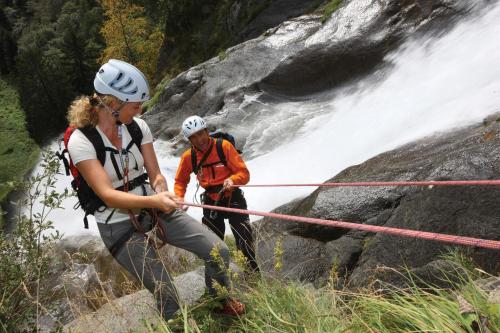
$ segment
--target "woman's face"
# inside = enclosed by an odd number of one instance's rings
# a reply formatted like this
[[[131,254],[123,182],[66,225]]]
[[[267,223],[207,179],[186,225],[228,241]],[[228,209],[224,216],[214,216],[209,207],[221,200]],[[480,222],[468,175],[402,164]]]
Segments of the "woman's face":
[[[124,124],[128,124],[132,122],[134,117],[141,114],[142,110],[141,105],[143,104],[140,102],[126,102],[120,110],[118,119]]]

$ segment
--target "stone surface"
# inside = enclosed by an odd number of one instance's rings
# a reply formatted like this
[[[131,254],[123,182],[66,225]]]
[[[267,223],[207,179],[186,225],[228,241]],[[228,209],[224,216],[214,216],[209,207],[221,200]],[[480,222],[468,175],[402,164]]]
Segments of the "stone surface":
[[[282,213],[408,229],[496,240],[500,240],[498,217],[500,213],[498,202],[500,191],[497,187],[476,186],[434,187],[331,188],[320,188],[307,197],[280,207],[276,211]],[[273,243],[277,238],[303,237],[303,241],[294,240],[299,247],[289,250],[298,257],[294,260],[321,261],[329,258],[328,265],[341,264],[349,278],[349,286],[353,288],[363,287],[375,279],[395,283],[394,269],[407,269],[421,275],[430,283],[439,284],[439,264],[438,258],[455,246],[446,243],[382,234],[349,231],[345,229],[287,222],[279,222],[269,218],[265,218],[258,223],[257,241],[260,261],[264,263],[274,261]],[[379,155],[361,164],[345,170],[327,182],[352,182],[365,181],[495,179],[500,179],[500,124],[494,120],[498,116],[492,116],[483,123],[463,129],[436,135]],[[494,274],[500,272],[500,258],[495,251],[476,247],[459,247],[483,269]],[[308,276],[309,280],[319,281],[325,278],[325,273],[318,272],[316,277]],[[263,265],[264,270],[272,273],[272,266]],[[316,257],[307,257],[308,253],[316,253]]]
[[[150,332],[147,325],[151,325],[153,328],[158,327],[161,323],[161,315],[157,312],[156,303],[151,293],[147,290],[142,290],[135,293],[119,298],[104,305],[95,312],[80,317],[68,324],[64,328],[64,332],[83,333],[90,332],[88,333],[100,332],[104,333],[127,332]],[[201,266],[197,270],[182,274],[174,278],[174,283],[177,288],[179,297],[182,303],[188,305],[194,304],[203,294],[205,290],[205,285],[203,269]]]

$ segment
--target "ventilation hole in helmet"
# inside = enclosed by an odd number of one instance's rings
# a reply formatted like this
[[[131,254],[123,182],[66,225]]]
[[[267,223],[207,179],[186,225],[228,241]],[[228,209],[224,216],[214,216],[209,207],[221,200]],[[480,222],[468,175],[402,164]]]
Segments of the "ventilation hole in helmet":
[[[118,81],[122,78],[123,74],[124,73],[120,72],[117,77],[116,77],[114,81]]]
[[[99,72],[100,74],[104,73],[104,69],[100,69]]]
[[[126,84],[121,87],[120,90],[124,89],[130,86],[134,82],[132,78],[129,78],[129,79]]]
[[[146,93],[142,93],[141,98],[142,99],[145,97]]]

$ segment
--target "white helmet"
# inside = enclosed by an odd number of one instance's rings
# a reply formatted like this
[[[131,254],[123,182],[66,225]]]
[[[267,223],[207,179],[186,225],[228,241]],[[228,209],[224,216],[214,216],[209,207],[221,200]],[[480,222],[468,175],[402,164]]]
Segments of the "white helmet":
[[[199,131],[207,128],[206,122],[200,117],[198,116],[191,116],[184,120],[184,121],[182,125],[182,131],[184,136],[188,139],[190,136]]]
[[[143,102],[149,100],[149,89],[147,81],[143,73],[134,66],[126,62],[114,59],[110,59],[109,61],[101,66],[94,79],[94,87],[96,92],[100,94],[111,95],[124,102]]]

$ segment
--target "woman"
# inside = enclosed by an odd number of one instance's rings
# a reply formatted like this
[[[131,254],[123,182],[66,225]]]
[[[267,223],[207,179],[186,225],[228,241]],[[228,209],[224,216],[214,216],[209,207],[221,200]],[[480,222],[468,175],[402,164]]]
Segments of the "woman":
[[[73,102],[69,109],[68,118],[71,125],[82,130],[75,130],[69,139],[68,148],[72,160],[83,178],[105,205],[94,213],[100,234],[106,246],[118,262],[141,281],[145,287],[154,294],[159,310],[166,320],[171,319],[179,308],[179,301],[170,275],[158,257],[154,243],[149,241],[144,232],[150,231],[156,224],[157,234],[162,241],[192,252],[205,261],[205,271],[206,283],[210,293],[215,296],[214,282],[227,287],[229,283],[226,274],[229,257],[228,248],[215,234],[182,211],[176,203],[177,197],[168,191],[166,179],[161,173],[153,146],[152,134],[146,123],[141,119],[135,117],[141,113],[141,104],[149,99],[149,90],[147,82],[142,72],[132,65],[122,61],[111,59],[99,69],[94,81],[95,94],[91,97],[81,97]],[[83,132],[89,128],[97,130],[106,148],[106,156],[104,166],[97,158],[95,146]],[[244,313],[244,305],[232,299],[228,299],[225,304],[222,313],[237,315]],[[135,143],[127,125],[135,122],[138,126],[142,139],[139,147]],[[219,267],[220,258],[212,258],[211,253],[219,252],[224,267]],[[145,169],[151,185],[141,181]]]

